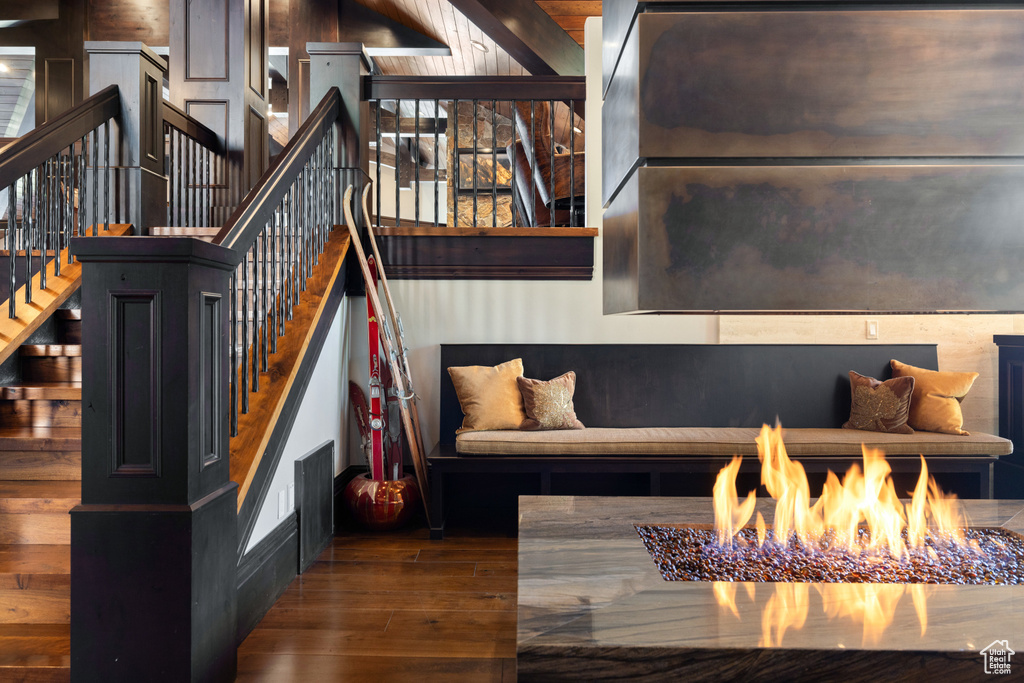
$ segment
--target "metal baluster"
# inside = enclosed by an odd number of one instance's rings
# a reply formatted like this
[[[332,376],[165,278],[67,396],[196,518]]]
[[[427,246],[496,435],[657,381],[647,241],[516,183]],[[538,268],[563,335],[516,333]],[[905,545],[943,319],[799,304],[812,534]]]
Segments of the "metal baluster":
[[[259,377],[261,356],[262,310],[262,304],[260,296],[262,284],[261,279],[261,256],[259,238],[258,235],[252,246],[254,252],[253,293],[253,323],[254,329],[252,359],[252,392],[259,392]]]
[[[35,245],[33,226],[33,203],[34,199],[33,186],[36,170],[32,169],[24,178],[24,185],[22,219],[22,229],[28,243],[26,250],[26,275],[31,281],[33,260],[32,251]],[[24,297],[26,303],[32,303],[32,286],[27,286]]]
[[[52,176],[52,158],[45,161],[42,168],[44,176],[41,185],[42,189],[43,229],[41,236],[40,263],[40,285],[43,290],[47,288],[47,272],[46,263],[48,255],[49,235],[53,220],[53,200],[51,180]]]
[[[105,231],[109,231],[110,204],[110,188],[112,177],[112,172],[110,142],[110,120],[108,119],[104,124],[104,144],[106,163],[106,170],[104,190],[104,227]]]
[[[497,154],[496,127],[496,101],[492,98],[491,103],[492,153],[492,198],[493,226],[498,227],[497,173],[498,169]]]
[[[54,276],[60,276],[62,243],[63,232],[67,215],[66,198],[62,181],[64,173],[64,160],[63,149],[57,154],[54,183],[57,215],[58,219],[54,225]],[[25,239],[26,245],[26,250],[29,248]]]
[[[183,135],[181,131],[177,131],[177,144],[178,148],[176,158],[176,164],[174,181],[178,186],[178,193],[177,202],[175,208],[175,219],[174,226],[184,226],[183,213],[183,204],[185,200],[184,194],[185,190],[183,183],[184,170],[183,165],[184,160]]]
[[[459,99],[452,100],[455,120],[454,125],[454,149],[451,154],[452,162],[452,167],[449,171],[449,179],[454,171],[454,185],[450,185],[452,188],[451,194],[453,201],[453,220],[454,226],[448,227],[457,227],[460,223],[459,209],[460,193],[461,186],[460,177],[460,154],[461,132],[459,126]],[[451,112],[449,112],[449,125],[451,125]]]
[[[555,121],[554,117],[555,101],[551,100],[549,103],[550,119],[549,136],[549,147],[550,151],[549,158],[549,206],[550,226],[555,227],[555,206],[556,202],[554,189],[555,169],[555,148],[554,137]]]
[[[272,284],[270,280],[268,245],[268,227],[265,225],[259,236],[262,253],[262,268],[261,275],[263,281],[261,291],[261,350],[261,366],[264,373],[268,368],[268,358],[270,329],[269,325],[270,305],[269,297]]]
[[[434,103],[434,201],[434,218],[433,222],[435,229],[439,224],[439,146],[439,123],[440,115],[439,100],[435,98]]]
[[[194,207],[194,195],[193,176],[194,164],[193,151],[194,145],[191,137],[186,136],[185,141],[185,156],[184,181],[186,190],[185,193],[185,225],[189,227],[194,227],[193,217]]]
[[[173,171],[174,165],[174,129],[165,123],[165,129],[166,133],[165,142],[166,146],[165,167],[165,172],[167,179],[168,191],[166,221],[167,226],[174,226],[173,214],[173,210],[175,199],[175,187]]]
[[[570,171],[569,176],[570,198],[570,227],[576,227],[575,212],[575,181],[574,174],[575,166],[574,162],[576,126],[575,126],[574,101],[570,101],[569,106],[570,112],[569,116],[570,120],[570,142],[569,165]]]
[[[10,289],[11,295],[9,298],[9,318],[16,318],[16,298],[14,294],[16,291],[16,251],[14,241],[14,236],[15,232],[14,227],[16,216],[16,199],[15,184],[8,186],[8,223],[5,238],[6,236],[7,247],[9,255],[9,269]]]
[[[204,155],[203,209],[203,225],[207,227],[212,225],[210,218],[211,195],[210,180],[210,172],[211,152],[208,148],[204,148]]]
[[[294,243],[294,217],[295,213],[294,204],[294,182],[290,187],[287,195],[286,230],[287,258],[287,319],[292,320],[296,292],[295,288],[296,266]]]
[[[516,141],[517,129],[515,117],[518,111],[516,100],[510,101],[510,113],[512,118],[511,135],[511,185],[510,183],[512,197],[511,208],[512,226],[514,227],[518,224],[516,219],[517,211],[517,200],[518,198],[516,185],[517,163],[517,148]],[[522,218],[520,215],[520,223]]]
[[[231,273],[230,279],[229,326],[229,347],[230,369],[229,373],[230,413],[230,436],[238,436],[238,403],[237,394],[238,388],[237,327],[238,323],[237,278],[237,269]]]
[[[400,146],[401,142],[400,133],[400,122],[401,114],[400,109],[401,103],[401,99],[395,99],[395,171],[394,175],[395,183],[395,225],[397,228],[400,224],[400,177],[401,153]]]
[[[87,205],[88,207],[86,166],[87,162],[87,135],[82,137],[79,157],[78,210],[78,232],[79,236],[85,236],[87,223]]]
[[[301,291],[306,291],[307,281],[310,274],[309,246],[308,242],[309,222],[309,206],[308,198],[309,176],[309,169],[307,163],[307,167],[303,169],[301,180],[301,187],[302,191],[301,202],[301,234],[302,264],[303,268],[301,286]]]
[[[93,235],[98,235],[99,225],[99,176],[98,169],[99,159],[98,155],[99,147],[99,130],[97,128],[92,131],[92,158],[93,180]]]
[[[273,345],[272,352],[277,354],[277,338],[285,334],[283,310],[285,305],[284,301],[283,246],[282,231],[284,204],[283,198],[275,210],[273,217],[273,246],[275,293],[274,302],[275,320],[277,331],[273,338]]]
[[[244,254],[242,265],[242,286],[241,290],[242,316],[242,324],[241,328],[242,334],[241,346],[242,352],[242,361],[240,365],[242,376],[240,387],[240,393],[242,401],[242,413],[246,415],[249,411],[249,336],[249,276],[250,248]],[[233,296],[238,296],[240,292],[236,291]]]
[[[72,251],[70,248],[70,241],[74,237],[77,226],[76,203],[78,180],[77,176],[78,164],[74,144],[69,149],[69,170],[70,190],[68,196],[69,213],[68,222],[68,233],[66,237],[67,250],[66,263],[70,265],[73,261]]]
[[[530,100],[530,119],[531,131],[530,150],[525,143],[524,148],[527,152],[527,159],[530,163],[530,183],[531,191],[530,195],[533,209],[532,214],[531,225],[535,226],[539,226],[538,208],[536,198],[536,170],[538,162],[536,152],[536,133],[535,100]]]
[[[420,141],[420,101],[417,97],[415,100],[415,119],[414,146],[416,151],[413,159],[415,178],[414,204],[415,222],[415,226],[419,228],[420,222],[420,165],[419,161]]]
[[[479,173],[478,166],[479,128],[477,120],[478,103],[478,99],[473,99],[472,103],[473,107],[472,115],[473,135],[473,162],[472,166],[473,180],[473,204],[472,223],[473,227],[477,227],[478,223],[478,181]]]

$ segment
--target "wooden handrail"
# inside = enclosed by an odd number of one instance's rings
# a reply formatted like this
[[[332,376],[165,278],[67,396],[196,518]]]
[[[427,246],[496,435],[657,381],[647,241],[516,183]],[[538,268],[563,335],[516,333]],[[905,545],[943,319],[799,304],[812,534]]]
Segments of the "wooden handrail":
[[[73,144],[106,121],[118,115],[120,111],[120,97],[117,85],[111,85],[69,110],[20,138],[0,151],[0,188],[7,187],[52,157],[56,150],[63,149]]]
[[[217,154],[224,154],[224,146],[222,140],[214,131],[169,102],[164,99],[163,104],[163,121],[192,138],[211,151]]]
[[[235,251],[238,263],[270,219],[274,211],[320,143],[326,133],[344,115],[339,88],[332,87],[298,130],[272,165],[245,197],[229,218],[212,242]]]
[[[476,77],[454,76],[450,77],[428,76],[365,76],[363,82],[363,99],[369,100],[388,99],[413,99],[546,100],[586,100],[585,78],[573,76],[550,76],[506,77],[488,76]]]

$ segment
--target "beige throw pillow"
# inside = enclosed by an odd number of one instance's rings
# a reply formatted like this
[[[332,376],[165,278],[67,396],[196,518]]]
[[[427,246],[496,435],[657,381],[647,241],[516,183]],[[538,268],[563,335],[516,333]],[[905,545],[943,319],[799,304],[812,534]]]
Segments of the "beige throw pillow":
[[[548,430],[583,429],[584,425],[577,419],[574,409],[573,399],[576,377],[575,372],[570,371],[560,376],[548,381],[518,377],[517,381],[524,400],[524,407],[527,417],[520,425],[521,430]]]
[[[890,360],[894,377],[912,376],[915,380],[911,402],[908,423],[913,429],[961,435],[970,435],[963,428],[963,419],[960,403],[966,395],[979,375],[975,372],[947,372],[924,369],[902,363],[896,360]]]
[[[515,378],[523,376],[523,362],[518,358],[495,366],[454,366],[447,369],[452,381],[464,415],[462,426],[457,430],[457,434],[467,431],[517,429],[526,417],[521,393]]]

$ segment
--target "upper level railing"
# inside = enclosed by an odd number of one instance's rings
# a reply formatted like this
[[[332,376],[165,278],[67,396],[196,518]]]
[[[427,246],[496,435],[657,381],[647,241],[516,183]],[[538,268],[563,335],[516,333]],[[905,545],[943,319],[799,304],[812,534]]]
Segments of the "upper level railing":
[[[395,77],[369,77],[365,96],[369,103],[374,136],[370,141],[370,160],[376,163],[373,209],[377,226],[472,227],[583,226],[585,176],[584,121],[580,115],[585,99],[585,79],[575,77],[477,78]]]
[[[216,197],[227,197],[227,192],[214,193],[227,188],[223,181],[226,176],[224,148],[221,140],[213,131],[169,102],[163,101],[163,133],[165,141],[165,171],[168,183],[167,218],[166,225],[170,227],[206,227],[219,225],[223,217],[215,216],[215,207],[228,214],[233,207],[217,206],[223,202],[215,202]]]
[[[215,238],[214,243],[232,249],[236,254],[237,268],[232,277],[229,314],[230,356],[230,435],[238,435],[238,416],[249,412],[250,394],[260,390],[260,372],[267,371],[269,354],[277,352],[278,339],[285,334],[285,321],[290,320],[314,266],[318,263],[334,225],[340,223],[340,188],[358,181],[359,170],[338,168],[335,163],[338,141],[344,139],[339,129],[352,125],[346,120],[339,90],[333,87],[312,112],[258,183],[247,195]]]

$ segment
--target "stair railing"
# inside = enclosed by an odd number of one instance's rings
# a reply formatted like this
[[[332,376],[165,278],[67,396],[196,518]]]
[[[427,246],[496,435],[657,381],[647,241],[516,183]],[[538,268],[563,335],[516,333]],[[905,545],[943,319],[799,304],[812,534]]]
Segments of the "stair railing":
[[[215,190],[223,190],[227,187],[223,180],[225,176],[225,153],[223,143],[212,130],[170,103],[163,101],[163,132],[165,143],[165,170],[168,186],[167,217],[166,225],[172,227],[206,227],[219,225],[223,215],[217,216],[215,212],[230,212],[233,207],[219,206],[218,197],[227,197],[226,191],[215,194]]]
[[[236,252],[237,267],[231,278],[229,316],[229,351],[230,435],[238,436],[238,416],[249,412],[249,395],[260,390],[260,371],[267,371],[269,354],[277,352],[277,339],[285,334],[285,321],[290,320],[314,266],[318,263],[333,227],[340,222],[340,191],[358,176],[358,169],[336,168],[335,157],[337,141],[344,139],[342,129],[349,126],[337,87],[331,89],[311,113],[271,167],[243,200],[213,241]]]
[[[111,195],[114,184],[111,148],[111,123],[121,110],[117,86],[110,86],[0,150],[0,187],[7,197],[6,222],[2,245],[9,255],[8,281],[10,289],[8,316],[13,319],[18,315],[15,293],[23,284],[30,283],[36,269],[40,274],[40,287],[46,288],[47,263],[53,259],[53,275],[60,276],[62,259],[57,257],[69,246],[72,235],[86,235],[89,228],[95,235],[101,223],[108,230],[112,218],[117,219],[111,210],[120,204]],[[32,303],[32,286],[24,287],[24,302]],[[72,263],[71,252],[67,249],[66,264]],[[17,262],[23,256],[23,269],[19,269]]]

